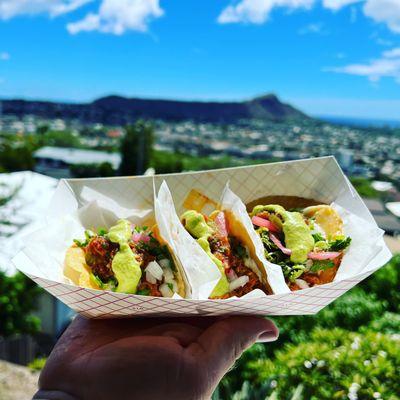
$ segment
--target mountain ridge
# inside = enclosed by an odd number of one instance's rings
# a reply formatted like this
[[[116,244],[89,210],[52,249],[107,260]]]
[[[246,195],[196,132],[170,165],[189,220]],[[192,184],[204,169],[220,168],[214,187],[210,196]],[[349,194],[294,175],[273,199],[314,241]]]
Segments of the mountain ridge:
[[[268,94],[248,100],[242,101],[192,101],[157,99],[132,98],[116,95],[105,96],[88,103],[74,103],[28,100],[21,99],[1,100],[3,115],[15,115],[19,117],[30,114],[46,118],[78,119],[82,122],[98,122],[108,124],[126,124],[138,118],[151,119],[159,119],[175,121],[184,120],[192,120],[198,122],[223,122],[228,123],[246,119],[256,119],[272,121],[284,121],[296,119],[309,119],[309,117],[291,105],[281,102],[275,94]]]

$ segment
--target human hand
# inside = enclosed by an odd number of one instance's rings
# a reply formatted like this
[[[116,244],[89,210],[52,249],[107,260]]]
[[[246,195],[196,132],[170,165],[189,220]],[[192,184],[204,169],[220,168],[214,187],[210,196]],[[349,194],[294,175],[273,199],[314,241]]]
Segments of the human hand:
[[[156,400],[160,399],[187,400],[209,399],[219,382],[240,355],[257,340],[266,342],[276,340],[279,332],[272,322],[261,317],[245,316],[229,317],[224,319],[213,317],[158,319],[146,318],[99,320],[90,320],[77,316],[56,345],[48,360],[39,380],[39,390],[33,399],[66,400],[92,400],[125,399]]]

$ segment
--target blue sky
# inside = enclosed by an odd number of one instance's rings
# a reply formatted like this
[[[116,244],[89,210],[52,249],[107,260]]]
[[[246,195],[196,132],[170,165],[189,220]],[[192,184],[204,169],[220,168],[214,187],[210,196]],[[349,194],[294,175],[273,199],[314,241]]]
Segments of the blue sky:
[[[88,101],[107,94],[160,98],[240,100],[271,92],[312,115],[351,116],[400,120],[400,0],[172,0],[0,0],[0,98],[16,97],[76,101]]]

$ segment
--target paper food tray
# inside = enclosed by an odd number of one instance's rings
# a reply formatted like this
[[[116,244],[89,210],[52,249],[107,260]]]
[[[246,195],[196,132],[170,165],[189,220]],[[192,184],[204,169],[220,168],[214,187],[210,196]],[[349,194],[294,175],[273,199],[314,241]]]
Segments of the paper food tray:
[[[122,219],[133,210],[152,210],[154,203],[154,186],[157,191],[163,181],[166,181],[173,196],[178,216],[184,211],[183,202],[190,191],[194,189],[211,199],[218,201],[228,181],[231,188],[246,204],[263,197],[277,195],[297,196],[317,200],[324,203],[334,203],[360,218],[369,227],[379,230],[372,216],[363,202],[342,171],[333,157],[320,158],[197,172],[151,176],[61,180],[48,210],[47,223],[76,211],[95,201],[100,205],[112,202],[114,213]],[[62,277],[62,262],[50,259],[46,261],[51,267],[44,268],[31,260],[26,248],[13,259],[15,266],[42,287],[78,313],[91,318],[114,318],[138,316],[180,316],[233,314],[272,315],[303,315],[316,313],[385,264],[391,257],[391,253],[383,241],[383,231],[373,245],[369,259],[362,265],[354,266],[354,272],[338,273],[334,281],[328,284],[299,291],[271,295],[261,298],[238,298],[222,300],[199,300],[172,298],[159,298],[95,290],[79,287],[65,283]],[[45,248],[42,257],[48,256]]]

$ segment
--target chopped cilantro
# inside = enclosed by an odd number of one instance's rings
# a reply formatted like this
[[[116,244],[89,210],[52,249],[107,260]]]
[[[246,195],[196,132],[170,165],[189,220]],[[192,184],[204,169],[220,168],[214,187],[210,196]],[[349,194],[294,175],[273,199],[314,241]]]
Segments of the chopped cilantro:
[[[81,248],[86,246],[87,245],[87,241],[85,241],[87,240],[83,241],[77,239],[73,239],[73,241],[78,247],[82,247]]]
[[[100,277],[92,273],[90,273],[90,277],[91,281],[104,290],[108,290],[115,291],[115,290],[117,286],[117,280],[113,277],[110,278],[108,282],[103,282]]]
[[[234,246],[234,251],[236,255],[237,255],[241,258],[247,257],[246,256],[246,250],[243,245],[238,244],[235,248]]]
[[[93,237],[97,235],[92,231],[90,230],[85,230],[84,234],[85,234],[86,239],[89,240]]]
[[[287,263],[282,263],[281,265],[283,273],[286,279],[287,279],[292,282],[293,282],[302,275],[305,270],[305,265],[301,264],[288,265]]]
[[[138,290],[136,294],[139,295],[141,295],[146,296],[150,294],[150,289],[140,289],[142,290]]]
[[[99,228],[97,232],[98,236],[104,236],[108,233],[107,229],[103,228]]]
[[[314,239],[315,244],[316,243],[320,241],[325,241],[325,238],[319,233],[314,233],[316,234],[312,234],[312,235]]]
[[[313,265],[311,266],[310,271],[315,273],[319,271],[324,271],[328,269],[332,268],[336,265],[335,264],[333,261],[329,260],[323,260],[319,261],[313,261]]]
[[[73,239],[73,241],[77,246],[82,248],[87,246],[91,238],[96,235],[95,233],[90,230],[85,230],[84,235],[85,233],[85,240]]]
[[[148,228],[147,226],[139,227],[141,226],[135,226],[134,229],[135,232],[140,233],[145,232]]]
[[[92,273],[90,273],[90,278],[94,284],[98,286],[103,289],[104,289],[104,284],[100,278],[96,275]]]
[[[171,291],[174,291],[173,284],[171,283],[167,283],[167,285]]]
[[[336,239],[335,241],[329,242],[331,252],[332,251],[340,251],[345,249],[349,246],[351,242],[351,238],[349,237],[341,239]]]
[[[264,251],[266,259],[271,262],[276,264],[280,264],[283,261],[288,259],[289,257],[281,252],[277,246],[272,242],[269,236],[268,230],[265,228],[260,228],[256,231],[259,235],[264,246]]]

